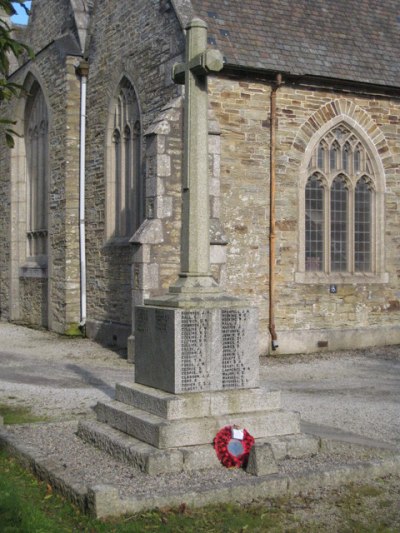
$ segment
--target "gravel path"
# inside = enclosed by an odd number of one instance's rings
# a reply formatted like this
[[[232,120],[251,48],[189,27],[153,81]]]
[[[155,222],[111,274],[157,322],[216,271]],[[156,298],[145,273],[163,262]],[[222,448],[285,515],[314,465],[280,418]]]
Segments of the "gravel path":
[[[268,388],[281,390],[283,408],[300,411],[303,420],[332,427],[395,444],[400,444],[400,346],[363,350],[264,359],[261,368],[261,383]],[[30,406],[35,414],[45,416],[52,420],[64,420],[85,416],[93,416],[92,408],[98,401],[113,398],[115,383],[133,379],[135,368],[117,353],[88,340],[63,337],[44,331],[40,331],[0,322],[0,403]]]
[[[153,497],[172,491],[203,491],[245,482],[248,475],[241,470],[219,469],[175,475],[153,476],[138,473],[130,467],[119,463],[104,453],[84,443],[75,435],[77,418],[94,416],[92,408],[98,401],[113,398],[115,383],[133,378],[134,368],[118,353],[85,339],[74,339],[0,322],[0,404],[29,406],[34,414],[47,417],[52,423],[7,427],[7,432],[26,446],[30,446],[52,461],[72,479],[78,479],[87,486],[100,482],[117,486],[122,498]],[[396,445],[400,445],[400,346],[377,349],[275,358],[268,358],[261,363],[261,383],[268,388],[281,390],[283,408],[300,411],[304,420],[354,433]],[[337,446],[312,458],[285,462],[281,471],[291,476],[299,472],[330,468],[346,463],[355,465],[364,460],[385,458],[389,453],[383,450],[361,451],[357,447]]]

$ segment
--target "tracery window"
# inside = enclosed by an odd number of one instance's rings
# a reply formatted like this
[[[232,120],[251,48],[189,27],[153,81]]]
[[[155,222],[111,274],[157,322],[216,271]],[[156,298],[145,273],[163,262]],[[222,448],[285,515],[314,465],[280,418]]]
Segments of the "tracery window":
[[[140,180],[140,143],[141,129],[139,108],[134,88],[127,78],[123,78],[118,88],[112,111],[112,119],[110,150],[108,202],[108,237],[126,238],[131,236],[139,225],[141,220],[142,186]]]
[[[38,83],[34,82],[30,88],[25,110],[25,142],[27,173],[27,244],[28,248],[27,253],[28,257],[34,258],[39,262],[45,262],[47,254],[48,216],[48,119],[47,108],[43,93]]]
[[[326,133],[314,149],[308,168],[308,177],[305,188],[305,242],[304,268],[306,272],[337,273],[374,273],[376,269],[374,262],[375,237],[373,228],[376,206],[376,180],[370,155],[358,136],[345,125],[339,124]]]

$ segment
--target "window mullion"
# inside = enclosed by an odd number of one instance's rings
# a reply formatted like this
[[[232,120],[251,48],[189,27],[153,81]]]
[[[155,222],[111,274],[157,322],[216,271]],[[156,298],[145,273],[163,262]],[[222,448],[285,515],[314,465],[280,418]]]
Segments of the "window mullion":
[[[331,226],[330,203],[330,186],[326,186],[324,189],[324,272],[329,274],[331,270],[331,241],[330,230]]]
[[[347,268],[350,273],[354,274],[355,270],[355,204],[355,200],[354,187],[350,186],[348,192],[348,219],[347,226],[348,232],[347,239],[347,243],[348,263]]]

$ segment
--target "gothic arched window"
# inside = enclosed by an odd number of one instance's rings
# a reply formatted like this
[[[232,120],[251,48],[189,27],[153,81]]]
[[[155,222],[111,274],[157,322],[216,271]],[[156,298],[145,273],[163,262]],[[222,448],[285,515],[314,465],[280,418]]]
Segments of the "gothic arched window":
[[[27,222],[28,256],[35,259],[39,262],[44,262],[47,255],[48,214],[48,117],[47,108],[43,93],[38,83],[34,82],[30,88],[25,110],[25,142],[27,173],[27,207],[28,213]]]
[[[305,187],[305,241],[304,270],[325,273],[371,273],[375,272],[373,251],[375,247],[373,224],[375,209],[376,178],[373,174],[373,165],[367,150],[357,135],[342,123],[326,133],[316,146],[308,167],[308,177]],[[328,164],[324,153],[329,153],[329,164]]]
[[[142,185],[140,181],[140,150],[141,134],[140,113],[135,91],[132,84],[124,77],[119,85],[112,109],[110,135],[111,139],[109,152],[110,156],[109,167],[109,185],[107,197],[108,205],[108,237],[126,238],[131,237],[141,222],[142,202]]]

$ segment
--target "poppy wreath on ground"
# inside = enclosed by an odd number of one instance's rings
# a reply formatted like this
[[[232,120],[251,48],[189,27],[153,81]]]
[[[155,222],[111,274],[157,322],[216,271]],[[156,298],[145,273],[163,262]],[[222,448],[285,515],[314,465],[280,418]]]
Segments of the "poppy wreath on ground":
[[[249,453],[254,443],[254,438],[248,433],[246,429],[243,429],[243,439],[238,439],[233,437],[233,430],[237,428],[230,426],[226,426],[217,433],[214,439],[214,448],[218,458],[223,465],[228,468],[246,466],[248,459]]]

